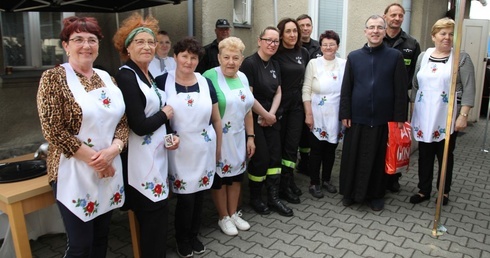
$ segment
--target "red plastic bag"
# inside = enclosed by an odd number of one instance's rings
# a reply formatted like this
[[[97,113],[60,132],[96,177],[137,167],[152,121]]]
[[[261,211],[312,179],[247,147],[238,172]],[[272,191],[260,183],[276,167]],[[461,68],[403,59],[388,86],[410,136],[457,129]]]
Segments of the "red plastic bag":
[[[386,155],[385,170],[387,174],[394,174],[403,172],[408,170],[409,166],[409,162],[411,149],[411,127],[409,122],[404,123],[403,129],[398,128],[397,122],[389,122],[388,124],[389,132]]]

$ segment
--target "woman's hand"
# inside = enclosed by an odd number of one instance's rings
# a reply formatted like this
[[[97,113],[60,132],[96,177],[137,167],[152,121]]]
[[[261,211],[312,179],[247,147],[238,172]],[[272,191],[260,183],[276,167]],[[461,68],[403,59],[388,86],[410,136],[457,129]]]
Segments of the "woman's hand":
[[[216,160],[217,162],[221,160],[221,148],[218,148],[216,151]]]
[[[305,123],[308,127],[310,130],[310,132],[313,128],[313,118],[312,114],[307,114],[305,117]]]
[[[250,158],[254,155],[256,147],[255,148],[254,137],[247,137],[247,142],[246,146],[247,150],[247,157]]]
[[[351,119],[342,119],[342,125],[347,128],[350,128],[351,126]]]
[[[163,107],[162,110],[165,114],[166,115],[168,120],[169,120],[173,117],[174,113],[174,111],[172,107],[168,105],[167,105]]]
[[[177,135],[173,134],[172,140],[173,138],[173,142],[172,146],[168,147],[164,147],[167,148],[169,150],[174,150],[178,148],[180,142],[180,138]]]
[[[95,171],[100,172],[105,171],[108,167],[112,167],[112,163],[115,157],[120,153],[119,148],[116,144],[112,144],[111,146],[105,149],[103,149],[95,153],[91,158],[92,161],[87,164],[92,167]],[[111,177],[114,174],[112,173]]]
[[[97,174],[99,178],[103,178],[112,177],[115,175],[115,168],[111,165],[100,171],[97,171]]]
[[[467,117],[460,115],[459,115],[456,120],[455,125],[455,131],[461,132],[462,131],[467,127]]]
[[[276,117],[275,115],[270,113],[271,112],[267,112],[266,115],[267,116],[262,117],[262,123],[259,124],[264,127],[268,126],[272,126],[273,125],[277,122]]]

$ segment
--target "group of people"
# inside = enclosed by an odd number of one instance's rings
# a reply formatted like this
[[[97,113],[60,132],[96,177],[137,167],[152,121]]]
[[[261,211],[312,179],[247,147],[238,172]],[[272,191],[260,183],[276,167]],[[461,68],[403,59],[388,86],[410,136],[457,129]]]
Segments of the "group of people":
[[[218,225],[225,234],[232,236],[251,227],[239,210],[241,183],[248,176],[249,203],[255,212],[268,215],[273,211],[283,216],[293,216],[294,211],[284,203],[300,203],[301,189],[295,184],[293,171],[297,168],[310,176],[309,192],[316,198],[323,198],[322,187],[331,193],[338,192],[331,179],[337,145],[343,140],[339,188],[344,207],[367,201],[374,211],[383,210],[385,190],[399,191],[398,176],[389,177],[383,172],[389,121],[402,125],[407,119],[408,102],[407,91],[413,79],[412,101],[413,105],[412,125],[415,138],[419,143],[419,192],[410,198],[411,204],[430,199],[434,158],[438,158],[440,171],[445,133],[452,133],[445,190],[444,205],[448,204],[456,135],[468,125],[466,120],[474,98],[474,70],[468,54],[461,53],[457,90],[458,116],[450,130],[445,128],[448,100],[454,21],[447,18],[437,21],[431,33],[435,46],[420,54],[418,42],[400,29],[405,11],[400,4],[392,4],[386,8],[384,16],[374,15],[367,19],[364,30],[367,41],[363,48],[350,53],[346,60],[337,56],[341,37],[334,31],[328,30],[321,34],[318,41],[311,39],[312,21],[308,15],[282,19],[277,26],[266,27],[257,38],[257,52],[244,58],[245,45],[239,38],[230,36],[231,24],[224,18],[216,22],[216,40],[204,47],[192,37],[183,38],[173,45],[173,58],[168,56],[171,43],[167,32],[159,30],[157,19],[135,13],[124,21],[113,37],[114,46],[125,62],[114,77],[102,70],[93,67],[103,35],[96,19],[88,17],[71,17],[64,19],[60,37],[69,62],[42,73],[37,100],[43,134],[50,145],[48,157],[48,174],[67,233],[66,257],[104,257],[107,249],[110,218],[114,209],[133,210],[139,225],[139,243],[142,257],[166,257],[170,193],[176,196],[175,219],[175,239],[179,256],[186,257],[204,253],[206,248],[198,238],[205,193],[209,188],[219,216]],[[267,201],[262,200],[264,184],[267,192]],[[296,164],[299,148],[302,164]]]

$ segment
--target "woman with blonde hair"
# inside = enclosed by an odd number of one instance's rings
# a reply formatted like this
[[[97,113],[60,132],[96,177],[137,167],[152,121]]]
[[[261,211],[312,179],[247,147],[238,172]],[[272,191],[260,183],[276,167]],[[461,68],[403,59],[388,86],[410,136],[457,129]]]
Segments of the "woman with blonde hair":
[[[219,215],[218,225],[226,235],[238,235],[238,230],[249,230],[250,224],[241,218],[241,212],[237,211],[239,196],[244,173],[246,169],[247,158],[252,157],[255,151],[253,120],[251,109],[254,103],[254,98],[249,88],[248,78],[239,69],[244,58],[243,53],[245,46],[238,37],[230,37],[220,41],[218,59],[220,66],[208,70],[202,75],[212,81],[217,93],[219,109],[222,121],[223,138],[221,148],[221,157],[211,191],[213,199]]]
[[[128,151],[122,155],[123,160],[127,201],[124,208],[133,210],[139,223],[140,233],[139,243],[142,257],[166,257],[167,224],[168,226],[168,201],[169,187],[167,182],[168,166],[167,150],[177,149],[179,142],[179,137],[174,137],[173,145],[167,148],[164,139],[168,133],[166,127],[174,113],[172,106],[166,105],[166,92],[158,88],[148,67],[154,56],[156,44],[156,33],[158,29],[158,21],[150,16],[145,19],[136,12],[124,21],[113,38],[114,44],[125,63],[119,70],[115,77],[118,84],[123,94],[126,105],[126,113],[130,129],[128,145]]]
[[[419,142],[419,161],[418,171],[419,181],[418,185],[419,191],[410,198],[410,203],[417,204],[430,199],[432,188],[434,165],[434,160],[437,156],[438,164],[438,172],[437,187],[439,185],[445,142],[446,133],[450,133],[449,142],[449,148],[447,162],[447,171],[443,196],[443,205],[447,205],[449,201],[449,193],[451,189],[454,156],[453,152],[455,148],[458,133],[466,128],[469,111],[474,106],[475,90],[475,76],[474,67],[470,57],[467,53],[460,53],[456,89],[456,97],[451,128],[446,128],[446,123],[449,106],[449,95],[451,80],[452,61],[454,56],[453,39],[455,22],[448,18],[441,18],[433,25],[431,34],[435,47],[428,49],[420,54],[416,65],[411,100],[413,104],[412,127],[415,140]]]

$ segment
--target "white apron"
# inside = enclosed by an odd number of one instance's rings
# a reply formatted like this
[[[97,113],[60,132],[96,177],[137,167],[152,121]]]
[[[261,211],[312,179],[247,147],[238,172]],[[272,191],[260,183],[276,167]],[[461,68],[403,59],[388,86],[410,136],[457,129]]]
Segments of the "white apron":
[[[167,133],[165,125],[161,125],[156,131],[144,136],[139,136],[130,129],[128,144],[128,183],[142,194],[154,202],[158,202],[167,198],[169,193],[167,175],[168,177],[168,161],[167,150],[164,146],[164,137]],[[146,100],[146,105],[144,111],[145,115],[148,117],[156,113],[161,109],[161,105],[166,102],[166,93],[160,90],[154,85],[150,87],[142,81],[133,69],[125,65],[120,68],[125,68],[134,72],[140,89],[144,95]],[[155,90],[159,91],[160,97],[157,95]]]
[[[430,62],[429,58],[435,49],[430,47],[424,55],[421,62],[421,67],[418,73],[416,74],[419,86],[414,104],[414,110],[411,122],[415,140],[428,143],[433,142],[438,142],[445,139],[446,129],[446,122],[448,110],[450,85],[451,81],[452,52],[446,64],[440,63]],[[450,132],[454,132],[454,122],[456,118],[456,112],[453,113],[453,123]],[[454,110],[456,110],[457,104],[454,100]]]
[[[245,117],[252,107],[254,103],[254,98],[252,93],[249,88],[248,80],[242,72],[238,72],[237,74],[244,88],[231,90],[227,83],[225,78],[221,71],[220,66],[213,69],[215,69],[218,75],[218,84],[225,97],[226,103],[225,112],[222,118],[222,129],[223,127],[221,154],[221,161],[218,163],[217,172],[220,177],[232,177],[243,173],[246,168],[246,142],[247,140],[245,134]]]
[[[187,194],[209,189],[211,186],[214,178],[216,167],[216,134],[213,127],[210,123],[212,111],[212,102],[210,95],[209,87],[205,78],[198,73],[194,73],[198,81],[200,92],[178,93],[177,95],[175,81],[175,71],[169,71],[165,86],[165,90],[167,94],[167,104],[174,108],[174,116],[171,121],[172,127],[177,133],[180,138],[179,148],[169,152],[169,178],[173,192],[181,194]]]
[[[123,205],[125,197],[123,183],[121,156],[116,156],[112,164],[115,169],[115,175],[112,177],[99,179],[96,172],[86,163],[75,158],[67,158],[61,154],[57,183],[57,199],[62,203],[75,215],[85,222],[93,219],[100,215]],[[113,83],[110,77],[106,72],[94,68],[95,72],[99,75],[105,85],[105,87],[86,92],[71,66],[66,63],[61,65],[65,68],[68,85],[76,101],[82,110],[82,123],[77,138],[96,151],[109,147],[112,143],[116,127],[124,113],[125,106],[122,94],[118,87]]]
[[[325,59],[322,57],[318,57],[316,62],[317,68],[317,78],[321,85],[321,89],[320,92],[312,92],[311,103],[312,113],[314,122],[312,131],[318,140],[323,141],[328,141],[329,143],[336,144],[342,139],[341,128],[341,123],[338,118],[340,101],[340,94],[345,65],[346,60],[342,59],[336,58],[337,66],[336,64],[337,69],[328,72],[325,68]]]

